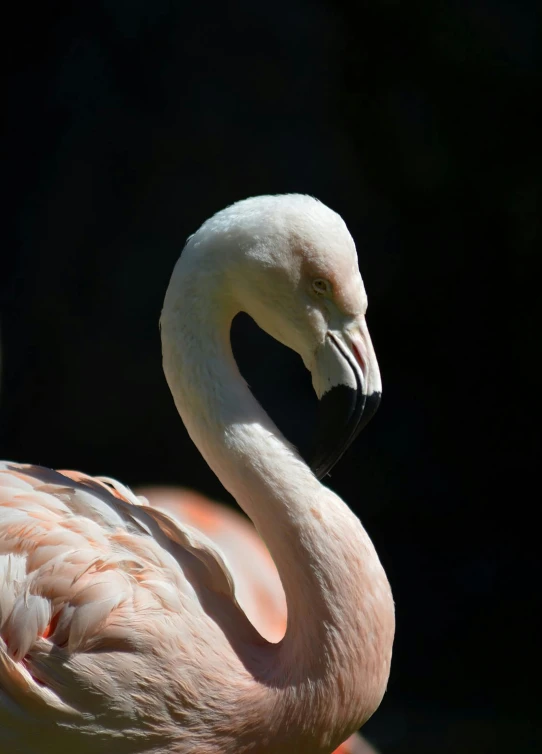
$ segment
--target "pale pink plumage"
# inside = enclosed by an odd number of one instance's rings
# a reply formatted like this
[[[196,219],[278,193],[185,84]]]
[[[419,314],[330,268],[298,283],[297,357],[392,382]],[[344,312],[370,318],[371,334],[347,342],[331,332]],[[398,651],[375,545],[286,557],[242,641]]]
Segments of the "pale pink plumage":
[[[287,620],[286,601],[280,579],[270,554],[249,520],[230,508],[219,504],[190,489],[164,486],[139,488],[136,492],[145,498],[151,505],[170,515],[182,523],[198,528],[214,542],[226,558],[234,580],[237,600],[251,622],[268,641],[277,642],[284,636]],[[359,734],[354,734],[337,749],[333,754],[376,754],[376,750]]]
[[[56,472],[41,467],[4,463],[0,465],[1,526],[0,531],[0,741],[31,751],[39,740],[39,727],[21,731],[11,709],[14,703],[29,722],[45,713],[48,723],[102,737],[113,737],[117,731],[106,726],[110,705],[117,705],[120,719],[130,720],[134,712],[134,698],[139,697],[147,712],[168,724],[162,701],[139,686],[139,673],[153,674],[157,689],[170,674],[169,656],[155,654],[155,645],[169,635],[187,663],[186,673],[196,666],[182,652],[183,641],[189,646],[206,627],[202,610],[198,616],[192,584],[231,597],[231,578],[218,555],[199,533],[180,528],[158,511],[144,506],[129,490],[113,480],[105,481],[74,472]],[[81,710],[96,716],[90,726]],[[134,737],[141,740],[145,724]],[[9,738],[12,725],[15,739]]]
[[[381,390],[378,367],[364,320],[366,301],[352,241],[340,217],[309,197],[286,196],[250,199],[217,214],[192,236],[172,276],[161,318],[165,374],[180,414],[204,457],[258,528],[278,569],[288,603],[288,625],[283,639],[274,645],[258,633],[237,602],[232,574],[218,548],[204,533],[152,507],[115,480],[6,462],[0,465],[0,750],[23,754],[45,754],[76,750],[77,754],[245,754],[329,754],[375,711],[384,693],[389,672],[394,628],[393,604],[388,582],[369,538],[357,518],[335,494],[321,484],[256,403],[237,372],[229,344],[229,322],[243,305],[265,330],[297,350],[311,371],[319,397],[354,369],[366,392]],[[337,298],[322,302],[309,292],[313,276],[330,279]],[[346,362],[333,360],[353,348]]]

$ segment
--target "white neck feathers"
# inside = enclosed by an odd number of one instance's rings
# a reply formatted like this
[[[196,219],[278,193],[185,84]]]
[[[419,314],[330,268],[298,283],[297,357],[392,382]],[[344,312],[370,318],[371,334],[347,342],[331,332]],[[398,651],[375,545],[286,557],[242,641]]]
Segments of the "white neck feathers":
[[[342,740],[366,720],[379,705],[388,677],[394,628],[393,605],[388,582],[371,541],[356,516],[331,490],[321,485],[254,398],[236,367],[229,340],[230,322],[243,305],[234,298],[228,282],[228,254],[207,248],[198,256],[190,241],[172,276],[161,319],[164,370],[178,410],[191,437],[214,472],[254,523],[275,561],[286,595],[288,614],[287,634],[279,645],[266,648],[267,667],[262,669],[262,694],[282,725],[294,730],[290,723],[295,716],[301,736],[320,740],[323,747]]]

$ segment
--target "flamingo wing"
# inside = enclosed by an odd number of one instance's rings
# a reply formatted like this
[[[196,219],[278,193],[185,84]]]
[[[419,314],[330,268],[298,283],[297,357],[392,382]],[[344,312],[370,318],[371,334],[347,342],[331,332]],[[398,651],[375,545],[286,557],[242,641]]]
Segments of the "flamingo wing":
[[[114,684],[132,683],[121,675],[130,667],[136,676],[149,670],[140,663],[165,637],[175,636],[175,642],[190,641],[186,628],[199,606],[196,591],[201,585],[216,592],[233,594],[232,577],[215,545],[197,530],[175,521],[162,511],[151,509],[120,483],[104,478],[94,478],[75,472],[59,472],[37,466],[0,463],[0,728],[7,729],[23,712],[50,715],[55,710],[62,718],[108,705],[122,695]],[[124,669],[117,664],[118,677],[113,678],[111,653],[118,652],[127,658]]]

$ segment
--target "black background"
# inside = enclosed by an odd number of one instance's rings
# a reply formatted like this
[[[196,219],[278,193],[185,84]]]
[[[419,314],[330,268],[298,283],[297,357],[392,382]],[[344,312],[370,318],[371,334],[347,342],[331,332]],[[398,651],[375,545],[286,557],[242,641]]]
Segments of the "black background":
[[[539,380],[538,274],[533,267],[541,246],[542,178],[539,123],[534,119],[541,92],[540,4],[499,0],[379,0],[369,4],[299,0],[231,3],[102,0],[93,4],[17,6],[18,19],[5,26],[9,62],[4,167],[6,221],[0,283],[2,338],[1,457],[112,475],[131,485],[168,482],[189,485],[221,500],[228,499],[189,440],[176,413],[162,374],[157,322],[168,278],[187,236],[214,211],[249,195],[295,191],[315,195],[343,215],[355,239],[370,303],[368,320],[382,370],[384,393],[380,411],[328,481],[360,515],[377,546],[392,583],[397,605],[397,636],[389,693],[364,732],[387,754],[528,753],[542,751],[535,606],[539,539],[532,512],[536,506],[534,399]],[[244,374],[280,426],[296,441],[309,431],[314,407],[309,378],[297,357],[271,341],[246,320],[235,322],[234,346]]]

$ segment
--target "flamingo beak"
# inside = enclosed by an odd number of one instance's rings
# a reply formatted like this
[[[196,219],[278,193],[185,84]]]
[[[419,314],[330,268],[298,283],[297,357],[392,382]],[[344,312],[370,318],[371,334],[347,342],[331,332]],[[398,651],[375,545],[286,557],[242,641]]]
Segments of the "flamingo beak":
[[[314,387],[320,401],[320,405],[315,434],[315,440],[310,458],[310,465],[315,475],[320,479],[327,475],[375,413],[379,404],[382,390],[378,364],[364,318],[359,318],[354,324],[341,330],[329,330],[323,343],[317,351],[312,373]]]

